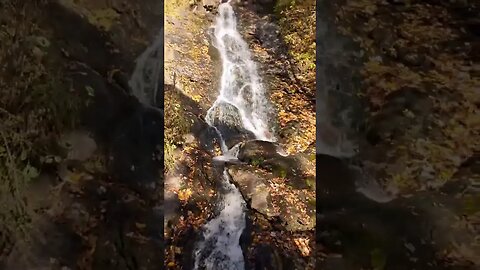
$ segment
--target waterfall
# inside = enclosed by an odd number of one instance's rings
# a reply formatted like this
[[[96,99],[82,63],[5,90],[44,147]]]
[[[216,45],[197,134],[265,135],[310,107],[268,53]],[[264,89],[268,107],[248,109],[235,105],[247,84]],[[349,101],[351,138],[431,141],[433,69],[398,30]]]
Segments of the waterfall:
[[[272,141],[274,140],[272,133],[268,126],[268,112],[270,109],[269,103],[265,97],[265,91],[258,74],[256,64],[251,58],[251,54],[248,45],[237,30],[236,19],[232,6],[227,3],[219,5],[219,13],[216,19],[216,23],[214,33],[214,44],[220,54],[222,61],[222,75],[220,81],[220,89],[217,99],[207,113],[206,120],[209,125],[214,127],[219,124],[232,125],[237,125],[253,133],[257,139]],[[233,123],[230,119],[233,114],[240,120]]]
[[[129,84],[133,94],[140,102],[146,106],[153,107],[158,106],[157,101],[157,92],[159,87],[159,83],[161,83],[160,78],[163,67],[163,34],[158,36],[154,42],[137,58],[135,69],[130,79]],[[159,107],[163,107],[163,105]]]
[[[218,97],[208,111],[205,118],[207,123],[216,130],[220,140],[221,148],[223,156],[236,156],[237,148],[228,149],[224,140],[224,135],[221,131],[221,125],[237,126],[253,133],[258,140],[275,141],[269,122],[268,116],[269,104],[265,95],[265,91],[258,74],[256,65],[251,56],[248,45],[243,39],[237,29],[235,13],[230,3],[221,3],[219,7],[214,30],[214,44],[220,54],[222,62],[222,72]],[[204,227],[203,240],[198,243],[195,250],[195,269],[222,270],[241,270],[245,269],[243,253],[239,244],[241,235],[245,227],[245,203],[238,189],[230,181],[230,176],[224,168],[222,183],[224,191],[220,203],[221,210],[218,216],[208,222]]]

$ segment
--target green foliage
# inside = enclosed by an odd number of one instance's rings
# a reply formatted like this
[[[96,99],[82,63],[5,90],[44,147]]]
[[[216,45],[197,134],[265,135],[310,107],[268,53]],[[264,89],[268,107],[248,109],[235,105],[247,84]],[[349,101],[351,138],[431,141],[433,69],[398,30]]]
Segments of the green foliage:
[[[284,167],[277,165],[275,167],[274,165],[273,171],[274,169],[274,174],[278,177],[282,178],[286,178],[287,176],[287,171]]]
[[[0,202],[0,218],[1,230],[7,231],[13,237],[25,237],[30,222],[28,206],[25,199],[28,185],[40,175],[42,158],[53,150],[48,148],[50,142],[55,143],[60,133],[75,126],[80,102],[69,90],[66,83],[63,79],[62,65],[55,61],[53,57],[49,57],[50,37],[46,36],[35,23],[35,17],[40,5],[39,1],[26,2],[10,1],[4,1],[0,14],[5,23],[0,26],[0,60],[2,67],[0,74]]]
[[[300,1],[288,0],[278,0],[275,7],[281,32],[284,39],[289,48],[289,52],[302,72],[300,77],[305,81],[306,86],[314,91],[316,59],[316,52],[315,31],[316,27],[315,8],[315,1],[311,0]]]
[[[15,142],[8,143],[6,133],[0,130],[1,135],[0,158],[2,163],[0,166],[0,202],[2,206],[0,210],[0,223],[4,225],[4,229],[17,236],[21,235],[22,237],[26,236],[26,232],[28,228],[28,223],[29,217],[27,207],[25,202],[22,198],[27,186],[32,180],[38,176],[38,170],[27,162],[26,165],[27,153],[26,149],[22,149],[20,153],[12,148]]]
[[[184,138],[182,136],[190,131],[191,125],[188,116],[183,108],[182,108],[178,94],[177,94],[172,91],[165,92],[164,108],[165,114],[165,140],[174,144],[180,144]]]
[[[191,128],[192,123],[188,120],[189,118],[187,114],[180,104],[180,100],[178,94],[173,91],[166,91],[165,94],[164,104],[165,118],[164,116],[165,121],[164,125],[165,129],[164,150],[164,159],[165,167],[166,171],[170,171],[174,168],[175,160],[173,154],[175,149],[177,145],[181,145],[183,142],[183,135],[189,133]]]
[[[175,165],[174,152],[176,148],[176,145],[165,141],[164,144],[164,167],[166,172],[171,171],[175,168]]]
[[[307,186],[312,190],[315,190],[316,188],[316,181],[314,177],[309,177],[311,178],[307,178],[306,181]]]
[[[250,160],[250,164],[254,166],[258,166],[262,164],[264,161],[265,160],[261,157],[254,157]]]

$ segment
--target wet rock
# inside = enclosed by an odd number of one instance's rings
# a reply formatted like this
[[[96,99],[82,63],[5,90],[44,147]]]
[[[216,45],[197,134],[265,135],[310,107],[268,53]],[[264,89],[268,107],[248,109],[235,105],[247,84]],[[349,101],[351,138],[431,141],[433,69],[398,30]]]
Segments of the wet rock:
[[[131,88],[129,84],[129,79],[128,75],[121,71],[116,71],[118,72],[114,72],[111,79],[118,85],[126,92],[130,93],[131,92]],[[161,106],[163,107],[163,102]]]
[[[238,166],[231,166],[228,171],[236,185],[240,190],[242,194],[246,199],[249,204],[252,208],[265,215],[272,215],[274,212],[270,205],[268,203],[269,197],[269,193],[268,189],[266,185],[268,176],[257,171],[251,168],[245,168]]]
[[[238,157],[239,160],[267,170],[277,177],[288,178],[289,182],[289,185],[299,189],[307,188],[304,174],[310,168],[304,168],[309,163],[304,160],[308,158],[304,155],[300,154],[293,156],[287,156],[287,155],[279,144],[271,142],[258,140],[250,140],[252,141],[243,142],[239,148]]]
[[[222,135],[225,142],[225,143],[229,149],[230,148],[242,142],[250,140],[254,138],[255,136],[250,132],[244,129],[239,128],[235,127],[230,127],[226,128],[222,128],[222,130],[226,131],[227,130],[229,131],[226,133],[222,133],[225,135]]]
[[[229,153],[227,155],[223,155],[214,157],[213,160],[216,164],[227,164],[231,165],[238,164],[246,164],[234,157]]]
[[[242,125],[242,121],[239,115],[238,110],[235,106],[228,104],[219,104],[217,107],[213,108],[210,115],[209,114],[210,119],[215,119],[212,123],[222,135],[223,139],[228,147],[230,148],[232,147],[240,142],[252,139],[256,137],[249,131],[241,127]],[[218,135],[214,136],[217,137]]]
[[[242,142],[239,147],[237,158],[241,161],[266,170],[276,177],[287,178],[288,180],[288,184],[295,188],[302,189],[308,188],[305,176],[307,171],[311,170],[313,169],[308,167],[313,165],[308,160],[308,155],[303,154],[299,154],[292,156],[287,156],[287,155],[279,144],[272,142],[257,140],[249,140],[251,141]]]

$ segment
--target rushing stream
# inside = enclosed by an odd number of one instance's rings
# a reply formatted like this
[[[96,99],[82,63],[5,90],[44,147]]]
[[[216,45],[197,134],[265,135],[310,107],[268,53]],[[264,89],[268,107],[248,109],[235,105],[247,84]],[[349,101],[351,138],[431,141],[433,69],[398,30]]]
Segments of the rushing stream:
[[[229,150],[224,139],[225,134],[221,130],[221,126],[237,126],[251,132],[259,140],[274,141],[273,132],[269,126],[268,113],[269,108],[264,89],[257,72],[256,64],[252,60],[248,45],[237,30],[236,19],[232,6],[228,3],[224,3],[219,6],[214,33],[214,44],[220,53],[222,64],[222,72],[218,97],[208,111],[206,117],[207,123],[216,130],[220,141],[223,157],[234,158],[236,154],[235,147]],[[245,227],[245,203],[238,189],[230,181],[228,173],[224,169],[222,182],[223,188],[222,198],[219,206],[223,207],[218,216],[208,222],[204,227],[204,240],[198,243],[195,252],[195,269],[218,269],[227,270],[244,269],[244,259],[242,250],[239,244],[240,237]]]
[[[159,83],[164,83],[160,81],[163,65],[163,59],[162,55],[163,47],[163,34],[158,36],[154,42],[137,58],[135,69],[130,79],[129,84],[133,95],[143,104],[148,107],[157,105],[157,92],[159,87]]]

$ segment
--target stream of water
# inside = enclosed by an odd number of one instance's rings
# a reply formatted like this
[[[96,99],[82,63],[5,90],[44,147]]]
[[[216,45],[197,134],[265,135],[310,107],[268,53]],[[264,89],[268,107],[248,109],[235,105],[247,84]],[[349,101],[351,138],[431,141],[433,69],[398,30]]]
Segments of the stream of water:
[[[144,105],[150,107],[157,107],[157,93],[159,86],[160,80],[161,72],[163,68],[163,59],[162,55],[163,47],[163,35],[159,35],[156,39],[136,60],[136,66],[132,75],[129,81],[129,85],[134,96]]]
[[[224,139],[224,135],[219,127],[223,125],[232,126],[238,126],[254,134],[258,140],[275,141],[268,117],[269,104],[265,95],[265,91],[258,74],[256,65],[251,56],[248,45],[237,30],[237,23],[233,7],[228,3],[224,3],[219,6],[214,31],[214,45],[220,53],[222,64],[222,72],[219,93],[216,100],[208,111],[206,117],[206,122],[217,131],[223,156],[228,155],[235,159],[236,153],[235,149],[228,149]],[[243,252],[240,246],[240,237],[245,227],[245,203],[238,189],[230,181],[230,177],[224,169],[222,183],[224,189],[220,203],[221,210],[218,216],[208,222],[204,227],[204,239],[197,244],[195,251],[195,269],[222,270],[241,270],[245,269]]]

